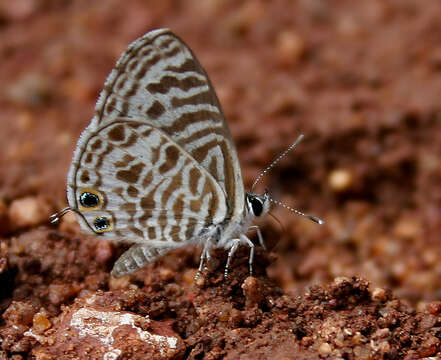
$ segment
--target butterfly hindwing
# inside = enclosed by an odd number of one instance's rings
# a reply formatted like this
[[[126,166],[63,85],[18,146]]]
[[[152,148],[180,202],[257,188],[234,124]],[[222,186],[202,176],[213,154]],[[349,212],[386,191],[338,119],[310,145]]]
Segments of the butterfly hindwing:
[[[78,146],[82,149],[81,156],[73,163],[68,181],[68,199],[70,207],[78,212],[83,227],[106,236],[133,242],[162,242],[168,246],[172,244],[179,245],[190,240],[204,229],[225,219],[227,213],[226,200],[222,189],[211,175],[202,167],[183,149],[159,129],[145,123],[125,118],[118,118],[93,132],[83,134]]]

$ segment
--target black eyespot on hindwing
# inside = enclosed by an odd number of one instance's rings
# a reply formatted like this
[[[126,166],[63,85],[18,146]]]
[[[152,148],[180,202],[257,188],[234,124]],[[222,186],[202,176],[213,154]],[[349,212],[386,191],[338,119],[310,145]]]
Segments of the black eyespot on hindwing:
[[[110,221],[105,217],[97,217],[94,222],[95,229],[99,232],[101,232],[107,230],[110,226]]]
[[[99,199],[98,195],[88,192],[83,192],[80,196],[80,201],[81,205],[87,208],[94,207],[98,206],[100,200]]]
[[[250,197],[249,202],[250,202],[253,213],[255,216],[259,216],[262,214],[263,210],[263,205],[261,200],[255,197]]]

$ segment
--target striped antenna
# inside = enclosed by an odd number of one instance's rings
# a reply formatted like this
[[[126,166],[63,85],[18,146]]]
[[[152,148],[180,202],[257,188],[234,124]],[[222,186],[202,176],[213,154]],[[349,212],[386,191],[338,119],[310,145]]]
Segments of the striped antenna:
[[[303,216],[320,225],[324,225],[324,221],[321,219],[317,217],[307,214],[306,214],[283,203],[277,200],[275,200],[270,197],[269,196],[269,200],[274,203],[283,207],[299,215]]]
[[[301,134],[292,145],[291,145],[282,153],[265,169],[261,172],[254,182],[251,188],[251,192],[257,184],[262,179],[264,175],[268,172],[282,159],[292,150],[294,149],[299,142],[303,139],[304,135],[302,134]]]

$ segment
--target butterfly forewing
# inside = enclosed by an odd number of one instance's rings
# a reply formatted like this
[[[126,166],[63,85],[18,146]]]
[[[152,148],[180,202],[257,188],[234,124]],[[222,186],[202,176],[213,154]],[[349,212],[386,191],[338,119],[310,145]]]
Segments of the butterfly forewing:
[[[101,127],[119,117],[128,117],[149,123],[164,132],[186,151],[192,158],[209,172],[223,189],[230,204],[228,211],[230,217],[235,218],[242,216],[244,205],[244,189],[237,154],[216,95],[204,70],[188,47],[175,35],[166,29],[151,31],[132,43],[118,61],[116,66],[109,76],[96,107],[96,115],[92,121],[91,127]]]

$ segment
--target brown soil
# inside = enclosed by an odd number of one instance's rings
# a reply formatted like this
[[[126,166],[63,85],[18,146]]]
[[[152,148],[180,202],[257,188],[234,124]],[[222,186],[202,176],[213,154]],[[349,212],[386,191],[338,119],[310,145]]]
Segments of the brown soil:
[[[441,357],[441,104],[441,4],[438,0],[350,1],[215,1],[91,1],[17,0],[0,2],[0,106],[0,357],[17,359],[172,359],[412,359]],[[270,251],[257,250],[254,277],[247,276],[247,248],[237,252],[228,281],[222,279],[226,253],[218,250],[209,270],[194,284],[199,252],[192,248],[177,249],[136,274],[116,280],[108,274],[123,247],[82,234],[70,213],[58,226],[48,225],[48,215],[65,206],[65,177],[78,136],[91,118],[94,103],[108,72],[129,42],[150,29],[168,26],[192,47],[214,83],[237,145],[247,188],[274,156],[285,149],[302,132],[307,139],[264,179],[260,190],[268,187],[275,198],[327,220],[321,227],[278,207],[271,211],[284,225],[284,230],[268,216],[261,228]]]

